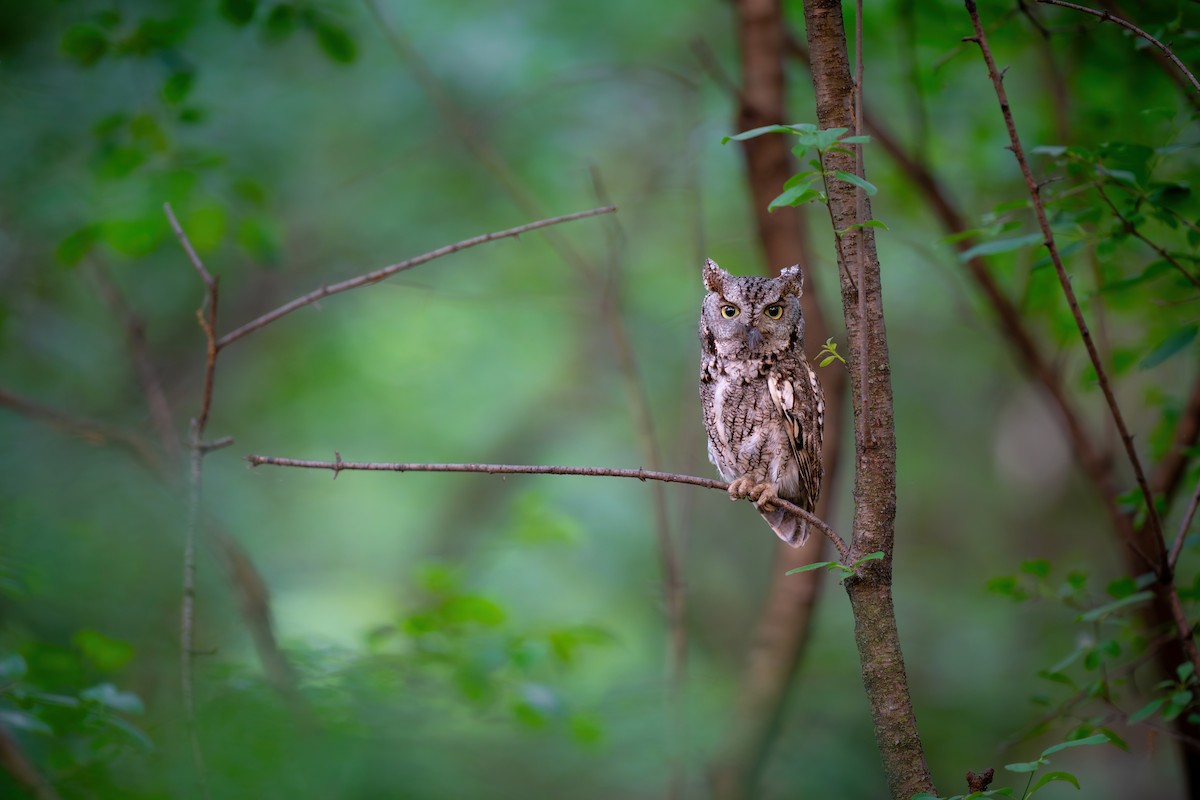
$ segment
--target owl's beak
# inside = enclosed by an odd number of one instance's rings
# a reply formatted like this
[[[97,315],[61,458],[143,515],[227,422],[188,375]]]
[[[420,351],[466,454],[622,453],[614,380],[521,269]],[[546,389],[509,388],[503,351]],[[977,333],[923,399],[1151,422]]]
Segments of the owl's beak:
[[[756,352],[762,340],[762,333],[755,327],[751,326],[747,326],[745,336],[748,348],[751,353]]]

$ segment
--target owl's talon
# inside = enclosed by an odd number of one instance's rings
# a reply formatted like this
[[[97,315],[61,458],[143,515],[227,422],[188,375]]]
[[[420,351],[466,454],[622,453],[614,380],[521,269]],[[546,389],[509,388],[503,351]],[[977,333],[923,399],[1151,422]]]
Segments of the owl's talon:
[[[765,482],[754,485],[747,494],[761,512],[770,512],[775,510],[776,506],[774,501],[778,499],[778,490],[776,484],[768,482]]]
[[[753,490],[755,486],[754,480],[748,476],[742,476],[729,483],[728,492],[731,500],[739,500],[747,497]]]

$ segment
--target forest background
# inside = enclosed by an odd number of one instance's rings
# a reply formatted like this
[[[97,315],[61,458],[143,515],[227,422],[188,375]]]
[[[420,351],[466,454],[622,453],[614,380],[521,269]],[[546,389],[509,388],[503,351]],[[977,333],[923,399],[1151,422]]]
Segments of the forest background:
[[[698,488],[581,477],[329,473],[246,466],[245,453],[345,461],[480,462],[646,467],[709,477],[697,393],[700,264],[709,256],[736,273],[767,273],[759,202],[738,142],[750,75],[741,46],[755,3],[345,2],[75,2],[5,4],[0,11],[0,606],[0,789],[49,797],[643,797],[720,795],[729,764],[740,764],[734,783],[753,796],[881,797],[887,784],[864,701],[849,609],[835,575],[782,573],[821,554],[819,537],[800,555],[782,550],[751,508]],[[1184,795],[1180,726],[1197,713],[1186,668],[1161,687],[1153,658],[1161,632],[1140,626],[1147,579],[1132,572],[1052,402],[1015,350],[970,262],[984,266],[1099,444],[1130,515],[1140,513],[1134,483],[1044,248],[966,13],[958,3],[869,3],[863,21],[866,175],[872,185],[895,396],[898,480],[894,594],[913,702],[933,777],[944,793],[965,791],[964,771],[996,767],[998,786],[1025,784],[1002,765],[1035,759],[1045,746],[1102,733],[1112,743],[1052,755],[1094,798]],[[1196,483],[1197,353],[1197,90],[1142,37],[1069,9],[985,1],[979,10],[1037,173],[1076,287],[1144,459],[1178,473],[1158,493],[1171,544]],[[217,336],[299,295],[485,233],[613,204],[619,209],[470,248],[302,309],[222,349],[204,430],[203,489],[195,525],[189,524],[189,427],[206,397],[206,286],[170,228],[165,202],[221,290]],[[773,212],[803,234],[806,273],[835,345],[845,354],[830,219],[818,203]],[[781,593],[792,592],[796,674],[784,656],[767,714],[747,704],[748,653],[763,651],[762,618]],[[777,15],[787,87],[780,123],[816,122],[799,2]],[[1184,64],[1200,64],[1195,3],[1105,5],[1168,43]],[[195,534],[195,605],[181,690],[181,578],[190,534]],[[1200,591],[1193,541],[1183,536],[1176,583],[1191,619]],[[843,458],[825,519],[849,531],[851,459]],[[957,211],[963,235],[952,236],[942,202]],[[1076,796],[1065,780],[1039,796]]]

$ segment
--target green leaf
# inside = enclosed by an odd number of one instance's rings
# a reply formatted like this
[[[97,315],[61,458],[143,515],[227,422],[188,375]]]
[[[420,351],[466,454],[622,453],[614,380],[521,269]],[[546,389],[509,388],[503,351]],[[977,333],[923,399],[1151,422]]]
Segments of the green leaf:
[[[1116,599],[1121,599],[1133,594],[1137,591],[1137,584],[1133,577],[1126,576],[1110,581],[1106,587],[1106,592],[1112,597]]]
[[[791,187],[772,200],[768,207],[768,212],[780,207],[798,206],[816,199],[825,200],[824,195],[813,189],[807,183]]]
[[[281,42],[293,34],[297,26],[297,16],[294,6],[282,2],[272,8],[260,30],[260,34],[263,40],[269,43]]]
[[[220,0],[220,12],[227,20],[240,27],[248,23],[253,17],[257,8],[257,0]]]
[[[27,664],[24,658],[18,654],[13,654],[0,659],[0,682],[10,683],[18,680],[24,676],[27,672]]]
[[[139,714],[144,713],[144,707],[141,700],[136,694],[120,691],[112,683],[104,683],[97,686],[86,689],[79,694],[82,699],[99,704],[117,711]]]
[[[21,730],[51,735],[53,731],[49,725],[33,715],[24,711],[13,709],[0,710],[0,726],[13,730]]]
[[[1140,362],[1139,369],[1146,370],[1154,367],[1164,362],[1190,344],[1195,338],[1200,327],[1196,325],[1190,325],[1179,329],[1173,333]]]
[[[164,239],[168,230],[165,219],[159,214],[143,218],[111,220],[100,223],[100,238],[112,248],[123,255],[134,258],[143,256],[153,252]]]
[[[722,137],[722,145],[731,141],[743,141],[770,133],[795,133],[796,131],[790,126],[775,124],[752,129],[738,134]]]
[[[97,226],[89,225],[65,237],[56,248],[55,254],[58,261],[65,266],[71,267],[76,265],[86,257],[99,238]]]
[[[852,566],[857,567],[867,562],[874,560],[880,560],[884,558],[884,551],[876,551],[865,556],[853,562]]]
[[[1192,677],[1195,672],[1195,668],[1192,662],[1188,661],[1178,665],[1176,672],[1181,682],[1185,684],[1189,682],[1188,679]]]
[[[1151,599],[1154,594],[1149,591],[1141,591],[1091,610],[1077,617],[1077,622],[1094,622],[1117,610]]]
[[[90,67],[100,60],[109,50],[109,41],[101,29],[90,23],[81,23],[72,26],[65,31],[60,42],[61,50],[80,65],[86,67]]]
[[[139,728],[123,718],[115,715],[106,715],[103,720],[107,725],[125,733],[140,744],[145,750],[153,750],[153,743],[149,736]]]
[[[462,595],[449,598],[443,606],[442,611],[450,621],[458,623],[475,623],[485,627],[494,627],[503,623],[506,618],[506,613],[499,605],[489,599],[474,595]]]
[[[1037,771],[1045,762],[1041,759],[1028,762],[1021,762],[1005,765],[1005,769],[1017,773],[1027,773]]]
[[[1048,576],[1051,571],[1052,567],[1051,563],[1044,559],[1033,559],[1023,561],[1020,566],[1021,571],[1039,578],[1044,578]]]
[[[826,367],[835,360],[836,356],[830,355],[820,361],[819,364],[820,367]]]
[[[1015,250],[1043,242],[1044,236],[1040,233],[1032,233],[1024,236],[994,240],[976,245],[959,254],[960,261],[968,261],[977,256],[992,255]]]
[[[280,259],[281,247],[277,231],[269,222],[255,217],[247,217],[239,222],[235,236],[235,241],[247,254],[250,258],[261,264],[270,265],[278,263]]]
[[[326,20],[317,20],[314,24],[313,29],[320,47],[331,60],[343,64],[349,64],[357,58],[357,47],[353,39],[345,29]]]
[[[1098,733],[1088,737],[1060,743],[1047,748],[1042,753],[1042,760],[1052,754],[1063,750],[1080,746],[1103,744],[1108,743],[1109,739],[1104,733]]]
[[[868,181],[852,173],[846,172],[838,169],[833,175],[838,179],[856,186],[863,189],[869,196],[874,196],[878,191],[877,187]]]
[[[871,142],[871,137],[868,135],[852,135],[840,139],[839,142],[849,144],[865,144]]]
[[[1025,796],[1030,797],[1040,789],[1050,783],[1055,782],[1066,782],[1074,785],[1076,789],[1081,789],[1080,785],[1076,776],[1071,773],[1063,771],[1055,771],[1043,774],[1036,782]]]
[[[841,566],[838,562],[832,561],[823,561],[819,562],[814,562],[788,571],[784,575],[789,575],[824,568],[836,566]]]
[[[881,228],[885,230],[890,230],[886,224],[879,220],[870,219],[863,222],[853,224],[837,232],[840,236],[851,230],[868,227],[877,228]]]
[[[83,656],[102,672],[116,672],[126,665],[134,657],[134,648],[126,642],[109,637],[98,631],[90,629],[83,629],[76,632],[71,639],[72,644],[82,652]]]
[[[195,72],[188,70],[180,70],[172,73],[164,82],[161,92],[163,101],[174,106],[184,102],[194,86],[195,80]]]
[[[224,207],[216,203],[206,203],[195,207],[185,214],[182,225],[197,252],[201,254],[211,252],[224,240],[227,224],[227,213]]]

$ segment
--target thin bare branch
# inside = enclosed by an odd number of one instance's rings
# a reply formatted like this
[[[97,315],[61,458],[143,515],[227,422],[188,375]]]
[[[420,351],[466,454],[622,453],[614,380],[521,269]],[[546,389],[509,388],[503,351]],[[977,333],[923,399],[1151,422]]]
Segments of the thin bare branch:
[[[335,478],[343,471],[426,472],[504,474],[539,474],[621,478],[693,485],[704,488],[727,491],[730,484],[709,478],[652,470],[577,466],[451,463],[346,462],[336,453],[334,461],[295,459],[251,454],[245,457],[247,462],[256,467],[263,465],[332,471]],[[777,499],[776,503],[780,508],[806,519],[832,540],[844,560],[847,555],[846,545],[834,530],[817,516],[783,499]]]
[[[154,364],[146,337],[144,321],[132,308],[116,282],[102,262],[96,260],[91,263],[93,276],[106,303],[121,322],[124,329],[130,357],[137,375],[152,423],[162,449],[171,463],[178,463],[181,457],[181,438],[175,426],[167,396]]]
[[[1102,361],[1081,310],[1062,259],[1041,198],[1038,184],[1034,177],[1020,141],[1001,75],[993,57],[974,0],[964,0],[975,30],[974,40],[979,46],[988,70],[1008,132],[1012,150],[1024,177],[1038,223],[1065,297],[1083,341],[1111,415],[1134,473],[1153,527],[1158,535],[1158,542],[1162,543],[1162,524],[1140,460]],[[1150,567],[1159,573],[1166,564],[1160,561],[1165,552],[1149,554],[1154,559]]]
[[[1168,559],[1168,566],[1173,571],[1180,555],[1183,545],[1196,513],[1200,498],[1200,482],[1198,482],[1185,513],[1175,540],[1171,548]]]
[[[1095,9],[1062,0],[1036,0],[1042,4],[1053,5],[1068,8],[1097,17],[1105,22],[1112,22],[1128,30],[1147,41],[1160,50],[1181,73],[1185,75],[1196,91],[1200,94],[1200,83],[1192,73],[1174,53],[1163,43],[1142,29],[1123,19],[1112,14],[1108,11]]]
[[[192,265],[200,276],[206,287],[213,289],[215,284],[215,280],[205,267],[188,238],[184,232],[174,213],[170,203],[164,203],[164,210],[171,227],[188,257]]]
[[[75,416],[47,406],[14,393],[0,386],[0,407],[6,407],[25,416],[45,423],[58,430],[93,444],[116,446],[128,451],[151,470],[161,470],[163,466],[161,457],[149,443],[139,436],[86,418]]]
[[[186,727],[189,736],[199,791],[205,798],[209,793],[205,760],[199,736],[194,693],[193,659],[195,655],[194,631],[196,585],[196,546],[200,517],[203,460],[206,453],[204,434],[211,407],[218,350],[215,337],[219,295],[219,281],[211,276],[200,261],[188,237],[176,219],[170,204],[165,203],[164,210],[185,252],[202,278],[206,288],[205,297],[195,315],[205,336],[206,354],[203,384],[199,412],[191,421],[189,434],[190,462],[188,485],[188,511],[184,537],[182,596],[180,615],[181,667],[180,677]]]
[[[1125,232],[1133,236],[1148,246],[1171,265],[1196,287],[1200,289],[1200,279],[1186,268],[1166,250],[1156,243],[1147,238],[1128,217],[1123,214],[1105,190],[1102,181],[1095,181],[1094,185],[1100,197],[1121,223]]]
[[[4,727],[0,725],[0,766],[11,776],[16,784],[23,787],[35,800],[58,800],[59,796],[51,784],[36,768],[25,754],[16,740]]]
[[[607,206],[541,220],[501,231],[481,235],[439,248],[419,256],[331,285],[325,285],[252,320],[219,338],[216,343],[218,350],[298,309],[335,294],[379,282],[396,274],[440,257],[495,240],[518,236],[524,233],[554,225],[616,211],[616,206]]]

